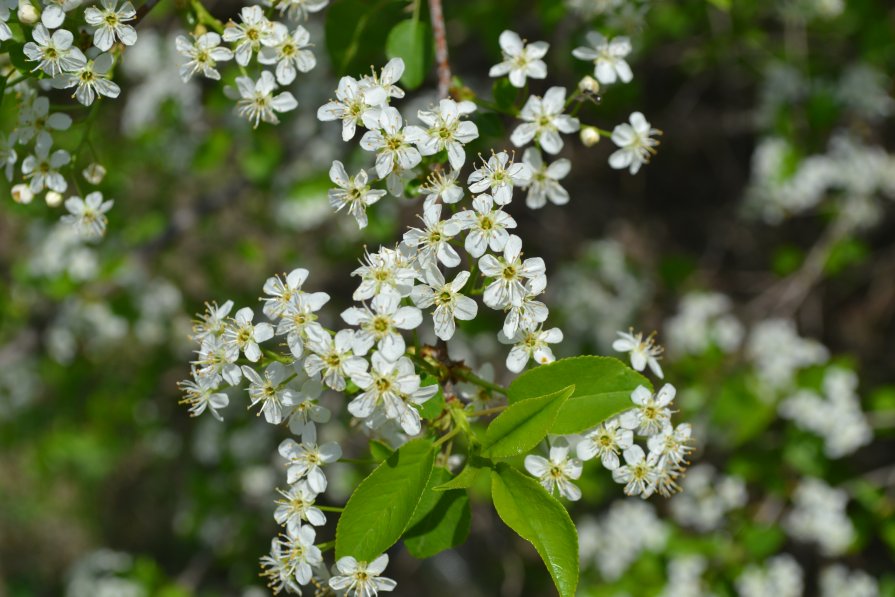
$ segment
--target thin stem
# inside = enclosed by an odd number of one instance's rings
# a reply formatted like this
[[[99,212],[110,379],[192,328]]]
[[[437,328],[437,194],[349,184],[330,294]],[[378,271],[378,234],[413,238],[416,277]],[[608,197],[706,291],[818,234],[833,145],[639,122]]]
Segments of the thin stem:
[[[319,505],[315,505],[316,508],[322,511],[329,512],[335,512],[339,513],[344,511],[344,507],[327,506]]]
[[[331,541],[324,542],[316,545],[318,549],[322,552],[324,552],[334,548],[335,544],[335,540],[331,540]]]
[[[485,416],[501,412],[506,409],[508,405],[502,405],[474,412],[469,414],[469,417],[476,417]]]
[[[507,390],[502,386],[484,379],[476,375],[469,368],[461,368],[454,371],[455,375],[459,378],[484,388],[501,394],[507,396]]]
[[[211,28],[219,34],[223,33],[224,29],[224,24],[209,13],[200,0],[192,0],[191,5],[195,13],[199,23],[207,26]]]
[[[452,76],[449,59],[446,30],[441,0],[428,0],[429,4],[431,22],[434,36],[438,79],[438,94],[439,98],[447,98],[450,92]]]
[[[439,438],[434,444],[435,447],[439,447],[460,433],[461,429],[458,425],[451,430],[451,431],[444,435]]]

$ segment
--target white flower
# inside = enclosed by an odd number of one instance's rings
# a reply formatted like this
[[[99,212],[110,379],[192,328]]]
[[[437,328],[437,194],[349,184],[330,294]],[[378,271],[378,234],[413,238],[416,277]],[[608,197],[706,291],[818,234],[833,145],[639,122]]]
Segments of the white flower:
[[[265,322],[253,324],[254,313],[250,307],[244,307],[236,312],[234,319],[224,332],[224,341],[233,345],[243,352],[249,361],[256,362],[261,358],[262,354],[259,343],[266,341],[273,337],[274,330],[271,324]]]
[[[315,338],[323,336],[327,333],[317,321],[318,317],[316,313],[330,300],[329,294],[322,292],[307,293],[301,292],[293,295],[292,299],[283,313],[276,329],[277,335],[286,335],[288,345],[292,354],[296,358],[300,358],[303,354],[305,342],[311,338]]]
[[[531,172],[527,164],[511,162],[507,152],[500,152],[490,157],[482,166],[471,173],[467,181],[470,191],[474,193],[481,193],[490,189],[494,202],[501,206],[510,203],[514,186],[525,186],[530,180]]]
[[[13,185],[10,191],[11,196],[16,203],[23,204],[30,204],[34,197],[34,194],[28,185],[19,183],[19,184]]]
[[[632,430],[621,427],[619,418],[612,418],[589,433],[576,445],[577,456],[582,460],[586,461],[599,456],[604,467],[609,470],[614,470],[620,466],[618,454],[632,446],[634,439]]]
[[[540,328],[529,330],[520,328],[513,337],[506,337],[501,330],[498,335],[499,341],[505,344],[513,344],[506,360],[506,365],[509,370],[515,373],[520,373],[532,357],[538,364],[546,364],[554,361],[555,357],[548,344],[560,343],[563,339],[563,333],[558,327],[547,330]]]
[[[66,180],[58,170],[72,161],[70,154],[64,150],[57,150],[50,154],[50,146],[39,143],[35,147],[35,153],[26,157],[22,163],[22,170],[25,180],[28,180],[31,192],[37,194],[46,188],[61,193],[65,192],[68,186]]]
[[[459,255],[449,242],[461,231],[459,225],[451,219],[447,220],[441,220],[442,206],[438,204],[433,204],[425,209],[421,219],[425,228],[410,228],[403,234],[403,241],[406,246],[415,249],[418,262],[424,267],[435,267],[438,261],[447,267],[455,267],[460,264],[461,260]]]
[[[366,132],[361,139],[360,145],[363,149],[377,153],[375,170],[380,178],[384,178],[393,172],[398,172],[411,169],[421,162],[420,151],[411,145],[420,142],[424,137],[424,132],[420,127],[409,125],[403,128],[403,121],[398,109],[391,107],[387,107],[381,110],[377,123],[378,130],[371,130]]]
[[[280,85],[288,85],[294,81],[298,72],[307,73],[316,66],[316,59],[313,53],[308,49],[311,45],[309,32],[299,24],[290,36],[287,26],[276,22],[272,25],[268,47],[262,48],[258,59],[260,63],[265,65],[276,64],[276,79]]]
[[[398,250],[386,248],[380,248],[379,252],[365,254],[365,262],[352,272],[352,276],[361,276],[362,282],[352,295],[353,300],[358,301],[367,300],[385,291],[393,291],[403,297],[408,296],[412,290],[416,276],[415,270],[410,265],[406,257]]]
[[[345,591],[346,596],[352,594],[356,597],[373,597],[380,591],[386,592],[394,590],[397,584],[394,580],[380,576],[384,571],[388,563],[389,559],[387,554],[383,554],[369,563],[365,562],[359,562],[350,556],[343,557],[335,564],[340,574],[329,579],[329,586],[336,591]]]
[[[653,129],[641,112],[634,112],[629,117],[630,124],[625,123],[615,126],[610,139],[620,148],[610,155],[609,162],[610,166],[615,169],[621,169],[628,168],[631,174],[636,174],[644,163],[648,163],[651,156],[656,152],[655,147],[660,143],[651,136],[662,133],[657,129]]]
[[[373,127],[377,126],[380,109],[373,107],[371,100],[353,77],[345,76],[340,79],[336,92],[337,100],[332,100],[318,109],[317,118],[322,121],[342,120],[342,139],[346,142],[354,137],[358,123],[370,123]]]
[[[4,173],[8,181],[12,181],[15,166],[18,159],[18,154],[15,148],[17,141],[17,130],[8,135],[0,134],[0,168]],[[49,146],[53,142],[51,137],[48,142],[43,144]]]
[[[655,490],[655,484],[658,477],[656,454],[651,454],[648,458],[639,445],[634,444],[623,452],[625,463],[612,471],[612,476],[615,481],[625,485],[624,492],[630,496],[641,495],[644,499],[650,496]]]
[[[214,32],[207,32],[199,36],[191,34],[191,39],[183,35],[177,36],[176,41],[177,52],[189,59],[180,68],[180,76],[184,82],[189,81],[192,76],[200,72],[207,78],[220,81],[220,74],[216,68],[218,62],[224,62],[233,59],[233,53],[229,48],[221,47],[221,36]]]
[[[506,229],[516,228],[517,223],[510,215],[499,208],[495,208],[491,194],[482,194],[475,197],[472,202],[473,210],[466,210],[456,213],[451,219],[459,225],[461,230],[468,230],[463,246],[469,255],[475,258],[479,258],[489,249],[495,252],[503,251],[510,236]]]
[[[289,416],[289,429],[295,434],[305,438],[312,432],[316,438],[316,424],[322,424],[328,422],[331,417],[331,410],[319,404],[319,399],[323,391],[323,385],[318,379],[307,379],[301,386],[301,390],[294,393],[294,402],[291,414]]]
[[[313,575],[313,568],[323,565],[322,551],[314,545],[316,533],[315,528],[306,525],[296,529],[294,533],[289,533],[282,542],[286,554],[292,567],[295,579],[301,586],[309,583]]]
[[[81,0],[46,0],[42,3],[45,5],[43,11],[40,16],[41,23],[47,28],[51,30],[60,27],[65,19],[66,13],[71,11],[81,5]],[[19,3],[20,12],[23,5],[34,8],[31,4]],[[9,0],[10,8],[14,7],[16,4],[15,0]],[[20,22],[26,22],[20,13],[19,18]]]
[[[351,376],[352,381],[364,391],[349,403],[347,409],[353,415],[361,419],[368,419],[377,412],[384,413],[386,417],[397,421],[419,432],[419,416],[413,409],[405,404],[403,397],[412,395],[421,389],[421,380],[409,358],[403,356],[397,359],[389,359],[382,353],[377,351],[371,355],[371,369],[355,371]]]
[[[190,339],[200,344],[208,337],[213,336],[220,337],[226,329],[226,319],[233,307],[233,301],[229,300],[219,306],[215,303],[206,303],[206,312],[198,317],[198,318],[193,324],[193,334]]]
[[[77,48],[72,48],[73,34],[69,31],[62,29],[53,32],[52,37],[44,24],[39,24],[31,31],[34,41],[25,43],[23,50],[29,61],[39,61],[38,68],[51,76],[55,76],[61,73],[78,70],[85,65],[86,59],[83,53]]]
[[[404,91],[396,85],[405,70],[405,64],[401,58],[393,58],[384,66],[378,76],[374,71],[372,75],[363,77],[360,83],[368,102],[375,106],[384,106],[392,98],[400,99],[404,97]]]
[[[227,408],[230,399],[224,392],[217,392],[217,385],[211,377],[199,377],[192,380],[185,380],[178,383],[179,388],[184,392],[185,396],[180,403],[189,405],[190,416],[197,417],[207,410],[219,421],[223,421],[223,417],[218,413],[219,409]]]
[[[631,367],[637,371],[642,371],[648,366],[657,377],[662,378],[664,373],[656,358],[663,353],[663,348],[655,344],[653,334],[644,339],[642,333],[634,334],[632,329],[631,332],[617,332],[619,338],[612,343],[612,349],[618,352],[630,352]]]
[[[494,279],[485,289],[483,299],[486,305],[493,309],[502,309],[508,306],[516,306],[521,305],[523,298],[528,292],[524,282],[529,279],[534,287],[542,288],[546,283],[545,266],[543,261],[540,257],[530,258],[522,261],[522,241],[517,235],[510,235],[503,250],[503,256],[499,258],[489,254],[482,257],[479,261],[479,267],[483,274]]]
[[[241,66],[247,66],[253,54],[260,49],[262,44],[271,45],[271,23],[264,15],[260,6],[245,6],[241,9],[240,16],[241,23],[237,25],[230,20],[222,35],[224,41],[237,43],[234,54],[237,63]]]
[[[289,375],[288,369],[281,363],[274,361],[265,369],[263,377],[250,367],[246,366],[241,367],[243,374],[250,384],[248,391],[251,401],[251,406],[255,406],[260,403],[261,407],[259,414],[263,414],[268,423],[278,425],[285,419],[285,407],[295,404],[296,398],[294,392],[285,385]]]
[[[426,308],[435,305],[433,314],[434,330],[437,337],[445,341],[450,340],[454,335],[456,328],[455,319],[467,321],[473,320],[477,313],[477,303],[472,299],[460,293],[470,277],[470,273],[466,271],[459,272],[451,283],[446,283],[443,274],[436,268],[427,268],[425,272],[427,284],[415,286],[411,294],[411,298],[417,307]]]
[[[136,11],[129,1],[124,2],[119,9],[117,5],[117,0],[101,0],[102,9],[92,6],[85,9],[84,14],[85,21],[96,28],[94,32],[94,46],[104,52],[109,50],[115,42],[116,37],[125,46],[133,46],[137,39],[137,33],[133,26],[126,24],[136,18]]]
[[[12,32],[7,23],[10,15],[10,8],[5,1],[0,3],[0,42],[8,40],[12,38]]]
[[[318,337],[314,336],[309,339],[308,345],[311,352],[306,358],[304,363],[305,371],[311,376],[321,375],[324,383],[333,390],[344,391],[346,384],[345,378],[353,373],[365,369],[365,360],[361,357],[352,355],[352,350],[355,339],[355,334],[353,330],[340,330],[334,337],[324,333]]]
[[[502,51],[503,61],[489,69],[489,77],[498,77],[509,74],[510,83],[515,87],[520,88],[524,87],[527,78],[538,79],[546,79],[547,67],[542,59],[549,48],[549,44],[542,41],[527,44],[514,32],[506,30],[500,34],[499,43]]]
[[[316,442],[316,433],[312,426],[302,438],[302,443],[299,443],[289,437],[280,444],[278,450],[281,456],[289,461],[287,472],[287,482],[292,485],[301,479],[307,479],[309,487],[318,494],[326,490],[327,480],[321,466],[337,461],[341,457],[342,453],[340,446],[335,442],[328,442],[322,445],[318,446]]]
[[[572,55],[580,60],[593,61],[595,66],[594,75],[601,84],[613,84],[618,79],[625,83],[631,82],[633,75],[631,69],[624,58],[631,52],[631,43],[627,37],[619,37],[612,39],[608,39],[596,32],[589,32],[586,38],[591,47],[583,46],[573,50]]]
[[[328,194],[330,205],[337,211],[347,207],[347,211],[356,219],[360,228],[366,227],[368,222],[366,212],[367,207],[375,203],[386,194],[386,190],[371,189],[368,183],[367,171],[361,169],[356,176],[349,177],[342,163],[336,159],[332,165],[329,172],[330,180],[340,188],[329,190]]]
[[[360,327],[355,336],[354,351],[356,355],[365,355],[375,343],[385,357],[392,360],[398,359],[405,352],[405,342],[398,330],[412,330],[422,323],[422,315],[419,309],[409,306],[400,306],[401,297],[396,292],[386,291],[378,294],[371,301],[372,310],[368,307],[350,307],[342,313],[343,320],[350,325],[355,325]]]
[[[511,136],[511,140],[516,147],[521,147],[535,139],[538,143],[547,153],[556,154],[562,149],[564,143],[559,133],[572,133],[578,131],[580,124],[578,119],[564,114],[566,90],[562,87],[550,87],[542,98],[535,95],[529,97],[519,114],[519,119],[526,122],[516,127]]]
[[[309,13],[314,13],[318,12],[327,6],[329,0],[264,0],[264,4],[275,8],[291,20],[296,21],[308,18]]]
[[[82,172],[84,179],[91,184],[98,185],[101,183],[107,172],[106,168],[97,162],[93,162],[86,167]]]
[[[323,526],[326,522],[326,516],[315,504],[317,493],[313,491],[305,480],[301,480],[290,487],[287,491],[277,490],[284,499],[276,500],[277,507],[273,516],[278,524],[285,526],[291,535],[302,526],[303,521],[315,526]]]
[[[266,296],[264,299],[263,312],[269,319],[279,319],[292,306],[295,298],[304,293],[301,289],[309,274],[309,270],[302,268],[296,268],[282,279],[278,274],[267,279],[263,287],[263,291]]]
[[[83,106],[91,105],[98,96],[103,96],[115,99],[120,95],[120,86],[107,78],[114,62],[111,54],[106,53],[97,56],[95,60],[89,60],[80,68],[72,72],[62,74],[53,80],[53,85],[60,88],[76,88],[73,95]]]
[[[429,175],[425,184],[420,187],[420,192],[426,196],[424,202],[424,209],[435,203],[440,198],[443,204],[453,204],[459,202],[463,197],[463,189],[457,182],[459,171],[454,170],[445,175],[441,170],[436,170]]]
[[[558,438],[549,449],[549,460],[537,455],[526,455],[524,462],[525,469],[539,480],[540,484],[551,494],[556,490],[563,497],[574,502],[581,498],[581,490],[570,481],[581,477],[583,466],[580,460],[569,457],[569,447],[564,439]]]
[[[285,547],[279,538],[273,538],[271,544],[271,549],[268,555],[261,557],[260,562],[262,570],[260,575],[268,579],[267,584],[276,595],[286,590],[301,596],[301,589],[294,577],[294,568],[288,552],[284,552]]]
[[[684,464],[686,455],[693,449],[688,444],[691,439],[692,431],[691,425],[687,423],[680,424],[675,428],[669,423],[658,433],[649,438],[648,443],[648,447],[651,453],[655,453],[661,458],[667,459],[670,464],[675,466]]]
[[[229,385],[236,385],[242,380],[242,370],[235,363],[239,356],[238,348],[234,345],[226,343],[218,336],[210,335],[203,339],[198,354],[198,358],[193,364],[197,366],[196,373],[197,377],[210,377],[216,385],[222,377]]]
[[[257,82],[248,77],[237,77],[236,82],[241,97],[237,102],[239,114],[245,117],[257,127],[262,120],[272,124],[279,124],[276,112],[287,112],[296,108],[298,104],[291,92],[284,92],[274,96],[273,93],[276,87],[274,76],[268,71],[263,71]],[[260,8],[256,6],[248,8]]]
[[[458,103],[451,99],[441,99],[437,110],[419,110],[418,115],[419,119],[429,128],[424,131],[424,136],[418,146],[420,153],[425,156],[432,155],[440,151],[446,151],[451,167],[456,170],[461,169],[465,162],[466,157],[463,145],[479,137],[477,126],[472,122],[460,120],[461,116],[469,114],[475,111],[475,103],[468,101]]]
[[[527,188],[526,205],[532,209],[538,209],[543,207],[549,199],[554,205],[563,205],[569,202],[569,193],[560,185],[559,180],[565,178],[571,169],[571,163],[565,158],[558,159],[548,165],[543,162],[540,152],[535,147],[528,147],[523,154],[523,162],[528,165],[532,172],[531,180]]]
[[[651,436],[659,432],[670,422],[671,414],[669,407],[676,394],[676,388],[670,384],[665,384],[654,396],[645,386],[639,386],[631,393],[631,399],[637,407],[622,414],[620,419],[623,427],[631,429],[637,428],[639,434]]]
[[[531,330],[548,319],[549,310],[544,303],[534,298],[545,288],[541,286],[534,293],[529,283],[526,287],[527,292],[519,305],[512,305],[507,308],[505,320],[502,329],[503,335],[510,339],[521,329]]]
[[[29,105],[23,106],[19,115],[19,125],[16,131],[16,139],[21,143],[26,143],[36,136],[36,144],[48,146],[52,145],[53,141],[50,130],[61,131],[69,129],[72,123],[71,117],[66,114],[58,113],[49,114],[49,98],[41,96],[37,98]]]
[[[110,210],[114,202],[111,200],[103,201],[102,192],[94,192],[87,195],[83,200],[79,197],[70,197],[65,202],[65,206],[69,213],[61,218],[62,222],[74,226],[82,237],[92,240],[100,238],[104,235],[107,223],[106,213]]]

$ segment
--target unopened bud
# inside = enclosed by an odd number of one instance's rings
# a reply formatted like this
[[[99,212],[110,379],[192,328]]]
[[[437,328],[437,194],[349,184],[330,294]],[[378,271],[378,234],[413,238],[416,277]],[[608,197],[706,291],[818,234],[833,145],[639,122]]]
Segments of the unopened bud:
[[[596,79],[591,76],[586,76],[579,81],[578,86],[579,90],[584,93],[595,95],[599,93],[600,87],[599,83]]]
[[[96,185],[100,184],[107,172],[105,168],[100,164],[95,162],[90,164],[84,169],[82,173],[85,179],[91,184]]]
[[[62,202],[63,198],[62,194],[54,191],[47,191],[45,198],[46,204],[50,207],[55,207],[59,206]]]
[[[580,130],[580,138],[583,144],[587,147],[592,147],[600,141],[601,136],[599,132],[595,127],[585,126]]]
[[[21,204],[29,204],[33,198],[33,194],[28,184],[15,184],[11,190],[11,195],[14,201]]]
[[[20,0],[19,3],[17,13],[17,18],[21,23],[30,25],[37,22],[40,16],[36,7],[26,0]]]

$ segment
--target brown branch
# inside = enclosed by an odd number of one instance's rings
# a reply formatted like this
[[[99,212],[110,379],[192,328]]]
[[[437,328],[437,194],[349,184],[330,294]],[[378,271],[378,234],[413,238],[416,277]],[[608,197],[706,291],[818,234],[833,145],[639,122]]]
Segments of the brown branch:
[[[439,98],[448,98],[452,84],[452,75],[449,60],[446,30],[441,0],[428,0],[432,27],[435,44],[435,48],[438,79],[438,94]]]

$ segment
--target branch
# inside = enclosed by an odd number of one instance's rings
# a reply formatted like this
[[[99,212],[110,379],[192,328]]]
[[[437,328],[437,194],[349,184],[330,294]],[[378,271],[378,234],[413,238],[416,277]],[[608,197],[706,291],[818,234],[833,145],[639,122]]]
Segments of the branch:
[[[161,0],[147,0],[137,11],[134,21],[130,24],[135,27]]]
[[[439,98],[447,98],[450,93],[452,79],[452,75],[449,60],[446,31],[441,0],[428,0],[429,4],[431,21],[434,37],[438,79],[438,94]]]

